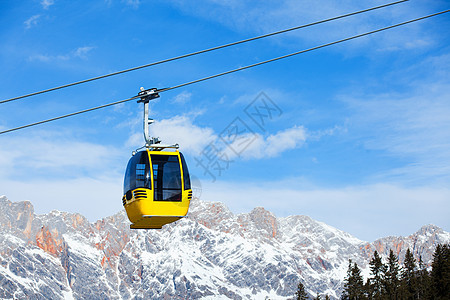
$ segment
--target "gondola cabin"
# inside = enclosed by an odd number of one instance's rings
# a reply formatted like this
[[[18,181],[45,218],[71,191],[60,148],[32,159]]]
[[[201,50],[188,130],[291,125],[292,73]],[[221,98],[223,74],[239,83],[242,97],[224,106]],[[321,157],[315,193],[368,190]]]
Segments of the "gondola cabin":
[[[129,219],[132,223],[129,228],[136,229],[160,229],[164,225],[178,220],[187,214],[192,194],[190,179],[189,174],[185,160],[182,154],[177,150],[173,152],[169,151],[152,151],[147,149],[139,152],[132,156],[128,163],[124,180],[124,194],[122,200]]]

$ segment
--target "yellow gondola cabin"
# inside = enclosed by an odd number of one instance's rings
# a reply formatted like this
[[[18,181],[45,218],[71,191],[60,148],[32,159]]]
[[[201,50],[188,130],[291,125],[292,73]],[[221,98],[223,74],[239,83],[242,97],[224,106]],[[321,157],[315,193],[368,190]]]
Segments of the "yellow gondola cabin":
[[[163,151],[152,151],[146,148],[146,150],[138,152],[130,159],[128,163],[124,180],[124,195],[122,200],[129,219],[133,223],[129,227],[133,229],[160,229],[164,225],[178,220],[187,214],[192,194],[189,174],[185,160],[182,154],[177,149],[175,152]]]

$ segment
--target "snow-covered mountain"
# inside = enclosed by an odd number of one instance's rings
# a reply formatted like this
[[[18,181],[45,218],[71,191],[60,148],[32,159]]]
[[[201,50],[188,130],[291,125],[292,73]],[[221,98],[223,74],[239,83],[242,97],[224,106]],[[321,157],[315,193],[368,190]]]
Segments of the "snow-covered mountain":
[[[233,215],[223,204],[193,200],[188,217],[173,224],[166,225],[162,230],[130,230],[128,221],[123,211],[113,216],[91,223],[81,215],[54,211],[44,215],[35,215],[31,202],[12,202],[3,196],[0,201],[0,298],[61,299],[263,299],[288,299],[293,297],[299,280],[304,283],[310,295],[327,294],[335,298],[339,296],[348,265],[348,259],[353,259],[364,271],[375,249],[386,255],[392,248],[402,260],[407,247],[427,263],[431,262],[434,248],[437,244],[450,242],[450,234],[433,225],[424,226],[417,232],[407,237],[388,237],[369,243],[359,240],[349,234],[305,216],[295,216],[279,218],[262,208],[256,208],[248,214]]]

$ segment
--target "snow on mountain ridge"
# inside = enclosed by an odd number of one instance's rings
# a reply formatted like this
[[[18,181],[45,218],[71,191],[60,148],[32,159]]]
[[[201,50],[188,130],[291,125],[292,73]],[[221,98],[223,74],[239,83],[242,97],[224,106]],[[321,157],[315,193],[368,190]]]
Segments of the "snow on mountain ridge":
[[[349,257],[367,271],[368,260],[375,249],[384,255],[389,248],[397,249],[401,257],[407,246],[412,246],[416,255],[422,255],[424,261],[429,263],[436,244],[450,241],[450,234],[435,226],[425,226],[408,237],[389,237],[369,243],[358,240],[349,234],[305,216],[278,218],[263,208],[256,208],[248,213],[235,215],[222,203],[193,201],[187,218],[166,226],[161,230],[130,230],[127,218],[123,211],[92,223],[81,215],[54,211],[44,215],[36,215],[30,202],[11,202],[5,197],[0,197],[0,284],[0,298],[33,296],[54,299],[82,299],[175,298],[206,299],[213,297],[228,299],[262,299],[267,296],[279,299],[292,297],[300,280],[304,283],[310,294],[326,293],[335,298],[339,296],[346,271]]]

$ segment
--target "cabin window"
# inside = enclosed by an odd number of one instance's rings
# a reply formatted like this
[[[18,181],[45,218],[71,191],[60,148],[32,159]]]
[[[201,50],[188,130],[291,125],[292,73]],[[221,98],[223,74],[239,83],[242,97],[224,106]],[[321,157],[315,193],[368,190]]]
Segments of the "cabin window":
[[[190,176],[184,157],[182,153],[180,153],[181,160],[182,164],[183,176],[184,181],[183,179],[184,190],[186,190],[191,189],[191,185]]]
[[[179,161],[177,155],[151,155],[152,166],[153,170],[154,192],[154,201],[181,201],[182,192],[181,177],[181,171]]]
[[[137,188],[152,188],[151,183],[150,168],[148,156],[147,151],[142,151],[135,154],[129,161],[125,175],[124,182],[124,194],[128,191],[133,190]]]

